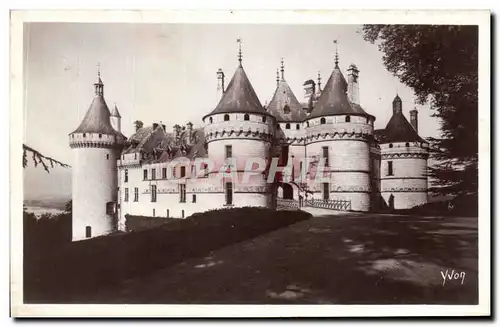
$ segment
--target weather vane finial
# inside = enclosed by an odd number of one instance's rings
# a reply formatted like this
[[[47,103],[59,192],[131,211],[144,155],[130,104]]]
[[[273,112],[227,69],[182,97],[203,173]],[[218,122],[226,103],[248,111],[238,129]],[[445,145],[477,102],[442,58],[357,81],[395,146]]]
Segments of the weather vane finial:
[[[97,65],[97,69],[98,77],[100,77],[100,72],[101,74],[100,67],[100,62],[98,62]]]
[[[321,91],[321,78],[320,71],[318,71],[317,78],[318,90]]]
[[[276,69],[276,78],[277,86],[279,86],[280,77],[279,73],[279,69]]]
[[[241,47],[242,41],[240,37],[239,39],[238,37],[237,42],[239,45],[238,60],[240,64],[241,67],[242,59],[242,51]]]
[[[338,55],[338,40],[334,40],[333,42],[335,45],[335,67],[338,67],[339,58]]]
[[[281,69],[280,67],[281,73],[281,79],[284,80],[284,59],[282,56],[281,61]]]

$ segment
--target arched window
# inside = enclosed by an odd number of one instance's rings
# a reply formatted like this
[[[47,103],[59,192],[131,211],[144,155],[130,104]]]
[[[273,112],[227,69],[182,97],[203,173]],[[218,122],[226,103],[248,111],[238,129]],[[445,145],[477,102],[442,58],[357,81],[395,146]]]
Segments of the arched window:
[[[101,138],[102,138],[102,134],[98,134],[98,137]]]
[[[225,114],[224,117],[224,121],[229,121],[230,119],[229,115],[227,114]]]
[[[370,119],[367,117],[366,119],[366,123],[369,124],[370,123]]]
[[[296,129],[299,130],[300,128],[300,124],[296,124]]]
[[[308,128],[309,126],[309,122],[307,120],[306,125]]]
[[[393,148],[393,144],[391,142],[389,145],[389,148]]]
[[[210,116],[209,121],[210,124],[213,123],[213,118],[211,117]]]
[[[351,120],[349,115],[348,114],[345,118],[345,122],[350,122]]]
[[[323,117],[322,119],[321,117],[320,124],[325,124],[326,123],[326,119]]]
[[[83,137],[86,137],[86,133],[83,133]]]
[[[266,118],[268,117],[264,116],[262,118],[262,122],[266,122]]]
[[[244,115],[244,120],[247,121],[249,120],[249,115],[247,114]]]
[[[283,108],[283,112],[286,114],[289,114],[290,113],[290,109],[289,105],[285,105]]]
[[[290,125],[288,122],[285,127],[287,128],[285,129],[290,129]]]
[[[109,154],[106,154],[106,159],[109,160]]]
[[[405,144],[406,147],[409,147],[409,143],[407,141]]]

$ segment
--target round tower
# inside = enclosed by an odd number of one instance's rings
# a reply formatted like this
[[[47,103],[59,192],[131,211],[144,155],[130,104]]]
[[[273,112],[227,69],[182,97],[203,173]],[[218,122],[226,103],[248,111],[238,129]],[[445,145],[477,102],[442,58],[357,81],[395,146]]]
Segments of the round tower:
[[[387,206],[391,209],[407,209],[419,205],[427,203],[428,183],[427,173],[428,143],[419,136],[417,128],[416,114],[413,114],[414,123],[413,127],[405,117],[402,110],[402,100],[397,94],[393,102],[393,114],[386,127],[383,131],[380,147],[381,153],[381,194]]]
[[[95,96],[83,120],[78,128],[69,135],[69,144],[73,151],[72,182],[72,240],[76,241],[107,234],[116,230],[117,172],[117,160],[124,142],[124,136],[112,127],[110,119],[110,112],[105,101],[103,94],[104,87],[99,72],[97,81],[94,85],[95,89]]]
[[[238,58],[240,63],[215,109],[203,118],[205,140],[207,144],[208,157],[213,164],[213,169],[208,173],[213,192],[211,204],[214,208],[226,206],[234,206],[239,207],[252,206],[269,207],[272,203],[272,194],[264,174],[251,175],[248,181],[243,180],[244,172],[253,169],[247,165],[252,159],[257,158],[264,160],[270,158],[271,148],[275,126],[275,118],[267,113],[261,104],[242,66],[241,43]],[[231,171],[233,177],[229,177],[229,172],[224,178],[220,178],[219,170],[226,162],[232,162],[236,164]]]
[[[370,157],[370,141],[373,136],[373,125],[375,117],[365,112],[360,105],[349,101],[348,94],[348,85],[338,65],[338,54],[336,53],[334,70],[326,83],[314,108],[305,123],[306,127],[306,151],[310,166],[318,168],[320,163],[324,162],[324,171],[320,179],[321,172],[315,171],[314,176],[309,175],[308,184],[315,198],[330,201],[343,200],[353,211],[369,211],[371,206]]]
[[[303,190],[299,187],[301,183],[301,170],[305,157],[305,144],[304,121],[307,117],[306,113],[285,79],[284,62],[282,58],[281,65],[281,75],[277,71],[277,86],[273,96],[267,107],[269,113],[275,117],[278,129],[275,134],[277,145],[276,151],[280,156],[282,166],[293,167],[291,179],[279,181],[283,190],[283,198],[288,199],[294,199],[298,200],[300,194]],[[315,95],[311,94],[312,98]]]

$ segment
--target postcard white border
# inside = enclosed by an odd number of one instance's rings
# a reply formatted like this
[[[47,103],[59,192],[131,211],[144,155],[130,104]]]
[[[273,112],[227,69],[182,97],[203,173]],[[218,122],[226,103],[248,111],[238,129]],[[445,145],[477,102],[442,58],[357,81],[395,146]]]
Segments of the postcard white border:
[[[205,10],[155,11],[124,10],[39,11],[11,11],[10,60],[10,187],[11,277],[11,315],[15,317],[79,317],[83,316],[104,317],[274,317],[399,316],[442,316],[487,315],[491,313],[490,292],[491,279],[490,272],[491,243],[490,236],[490,194],[490,132],[490,69],[490,12],[483,10],[404,10],[400,11],[382,10],[368,10],[364,11],[348,10],[325,11],[313,10],[262,11],[226,10],[209,11]],[[478,232],[479,258],[479,305],[56,305],[22,304],[22,250],[22,232],[23,172],[20,162],[22,153],[23,123],[23,22],[91,22],[166,23],[213,23],[333,24],[470,24],[479,26],[479,182],[480,187]]]

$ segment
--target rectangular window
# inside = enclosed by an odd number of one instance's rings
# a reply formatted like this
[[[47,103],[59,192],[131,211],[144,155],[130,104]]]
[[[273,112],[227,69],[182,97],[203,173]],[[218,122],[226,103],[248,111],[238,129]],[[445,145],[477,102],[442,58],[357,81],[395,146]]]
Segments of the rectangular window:
[[[387,164],[388,164],[387,167],[387,176],[393,176],[393,163],[392,161],[388,161]]]
[[[106,204],[106,214],[109,215],[113,215],[115,213],[114,202],[109,202],[107,203]]]
[[[124,182],[127,183],[128,181],[128,169],[125,169],[124,174]]]
[[[193,194],[192,197],[192,202],[195,203],[196,203],[196,194]]]
[[[225,189],[226,205],[232,205],[233,203],[233,185],[231,182],[227,182],[226,185]]]
[[[162,178],[165,179],[167,178],[167,168],[162,168]]]
[[[186,168],[185,166],[181,166],[180,169],[180,176],[181,178],[185,177],[186,173]]]
[[[186,186],[187,185],[183,184],[178,185],[180,186],[179,191],[180,197],[180,201],[181,203],[185,203],[186,201]]]
[[[329,183],[323,183],[323,200],[329,200],[329,196],[330,192],[329,187]]]
[[[151,185],[151,202],[156,202],[157,200],[157,185]]]
[[[325,146],[325,147],[322,148],[323,153],[323,157],[325,160],[325,167],[329,167],[329,148]]]
[[[90,238],[91,236],[91,226],[86,226],[86,233],[85,231],[86,238]]]
[[[151,172],[151,179],[154,180],[156,179],[156,169],[152,169]]]
[[[144,169],[143,172],[143,176],[144,180],[147,180],[148,176],[148,172],[147,169]]]
[[[136,186],[134,189],[134,202],[138,202],[139,200],[139,190]]]
[[[225,156],[226,160],[228,158],[232,158],[232,146],[230,145],[226,145],[225,148]]]
[[[125,188],[124,198],[124,202],[128,202],[129,200],[129,189],[127,188]]]

